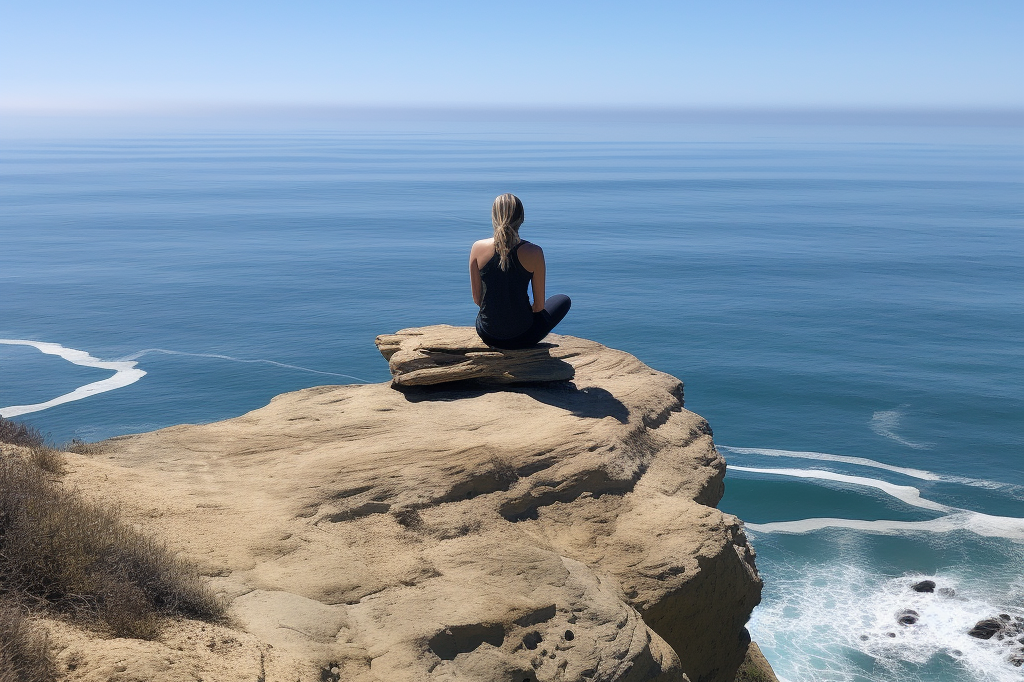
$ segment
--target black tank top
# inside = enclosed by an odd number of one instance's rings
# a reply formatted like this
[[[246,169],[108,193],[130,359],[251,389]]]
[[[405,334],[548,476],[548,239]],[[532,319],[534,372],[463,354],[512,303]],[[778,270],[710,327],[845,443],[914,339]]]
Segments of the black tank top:
[[[491,259],[480,270],[482,285],[482,301],[476,322],[477,329],[495,339],[512,339],[527,331],[531,327],[533,320],[533,313],[527,292],[527,288],[532,278],[532,274],[524,268],[518,258],[518,249],[525,242],[521,241],[510,252],[508,270],[501,270],[499,253],[495,252]]]

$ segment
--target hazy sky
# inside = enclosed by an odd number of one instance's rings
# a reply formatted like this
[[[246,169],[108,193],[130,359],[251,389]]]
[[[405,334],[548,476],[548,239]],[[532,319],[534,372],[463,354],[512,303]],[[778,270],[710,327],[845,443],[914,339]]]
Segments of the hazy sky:
[[[336,105],[588,107],[1024,108],[1024,0],[883,0],[664,2],[402,2],[216,1],[0,0],[0,109],[154,107],[208,105]]]

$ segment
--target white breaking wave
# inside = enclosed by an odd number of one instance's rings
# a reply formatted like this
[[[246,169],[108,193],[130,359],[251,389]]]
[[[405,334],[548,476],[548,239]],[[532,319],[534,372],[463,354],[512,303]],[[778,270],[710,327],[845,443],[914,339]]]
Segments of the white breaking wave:
[[[970,531],[980,536],[1000,538],[1024,542],[1024,518],[994,516],[966,510],[959,510],[936,519],[923,521],[870,520],[831,518],[814,518],[782,522],[774,522],[759,524],[746,522],[745,527],[753,532],[803,534],[827,528],[844,528],[879,534],[894,534],[902,532],[920,532],[943,533],[960,530]]]
[[[739,454],[746,454],[795,458],[846,463],[886,470],[924,480],[943,480],[942,476],[928,471],[891,465],[866,458],[838,455],[809,451],[795,451],[775,449],[739,447],[717,445],[718,448]]]
[[[729,466],[730,470],[743,472],[834,481],[858,486],[874,488],[915,507],[947,513],[943,517],[924,521],[872,520],[831,518],[813,518],[790,521],[761,523],[746,523],[745,527],[753,532],[803,534],[827,528],[844,528],[882,534],[890,534],[902,532],[922,532],[945,533],[958,530],[966,530],[982,536],[1024,541],[1024,518],[996,516],[949,506],[922,497],[919,489],[911,486],[903,486],[872,478],[845,475],[827,471],[808,469],[781,469]]]
[[[266,359],[243,359],[227,355],[207,353],[195,353],[155,348],[141,350],[120,359],[124,361],[136,360],[148,354],[157,353],[171,355],[212,358],[242,363],[248,363],[265,364],[322,375],[349,378],[364,383],[373,383],[367,380],[347,374],[323,371]]]
[[[906,405],[902,405],[897,408],[892,410],[878,411],[874,412],[871,419],[870,424],[871,429],[877,434],[890,439],[905,446],[915,449],[929,449],[934,444],[928,443],[922,443],[911,441],[900,436],[896,431],[904,414],[904,408],[909,407]]]
[[[46,354],[55,355],[77,365],[111,370],[116,373],[109,378],[90,383],[45,402],[40,403],[0,407],[0,417],[9,418],[40,411],[62,404],[79,400],[90,396],[124,387],[134,383],[147,374],[136,367],[138,359],[150,353],[214,358],[236,362],[265,364],[322,375],[347,378],[364,383],[371,382],[351,375],[318,370],[265,359],[242,359],[221,354],[193,353],[163,349],[145,349],[113,361],[100,360],[83,351],[65,347],[56,343],[9,339],[0,339],[0,344],[30,346]]]
[[[933,679],[919,674],[918,669],[936,657],[954,660],[962,672],[955,678],[969,682],[1019,682],[1022,671],[1011,664],[1009,642],[977,639],[966,634],[977,621],[1002,613],[1024,617],[1020,590],[1013,589],[1008,593],[951,575],[907,575],[900,577],[880,577],[869,567],[828,563],[794,567],[773,579],[769,597],[754,611],[749,627],[752,635],[772,660],[780,679],[852,682],[868,679],[923,680]],[[925,578],[933,580],[939,589],[955,590],[956,596],[950,598],[939,593],[916,593],[909,586]],[[908,626],[898,624],[896,615],[909,608],[918,613],[918,622]],[[851,650],[871,658],[867,668],[850,654]]]
[[[46,354],[55,355],[77,365],[115,371],[114,375],[106,379],[90,383],[45,402],[33,404],[8,406],[0,408],[0,416],[7,418],[28,414],[66,403],[83,399],[90,396],[124,387],[134,383],[146,375],[145,371],[136,368],[136,362],[128,360],[112,361],[103,361],[91,356],[88,352],[64,347],[61,344],[26,340],[0,339],[0,344],[31,346]]]
[[[845,475],[828,471],[809,469],[781,469],[729,466],[729,470],[811,479],[828,480],[866,487],[871,487],[882,491],[912,506],[930,510],[946,512],[953,511],[954,508],[921,497],[920,489],[910,486],[903,486],[872,478]]]
[[[892,465],[866,458],[840,455],[810,451],[798,451],[764,448],[737,447],[721,445],[715,445],[718,449],[741,454],[793,458],[842,463],[880,469],[923,480],[953,483],[989,489],[1013,489],[1018,490],[1022,487],[1013,484],[941,474],[923,470]]]

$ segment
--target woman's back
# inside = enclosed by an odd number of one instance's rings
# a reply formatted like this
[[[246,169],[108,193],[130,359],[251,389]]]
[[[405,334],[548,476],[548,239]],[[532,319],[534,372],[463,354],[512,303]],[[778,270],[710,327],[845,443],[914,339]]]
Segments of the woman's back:
[[[477,319],[477,327],[489,336],[499,339],[510,339],[519,335],[528,330],[533,322],[533,312],[528,293],[528,288],[533,274],[525,268],[519,259],[518,250],[529,242],[521,242],[512,248],[509,254],[509,264],[507,270],[502,270],[500,266],[500,255],[496,252],[479,270],[482,287],[481,303]]]
[[[525,214],[521,201],[512,194],[503,194],[495,199],[492,209],[493,238],[476,241],[471,248],[469,266],[473,300],[480,307],[476,322],[477,333],[487,345],[505,349],[527,348],[540,342],[568,312],[571,303],[568,297],[560,294],[545,300],[546,268],[543,251],[539,246],[519,239],[518,229],[524,220]],[[530,302],[527,287],[532,288],[534,300]]]

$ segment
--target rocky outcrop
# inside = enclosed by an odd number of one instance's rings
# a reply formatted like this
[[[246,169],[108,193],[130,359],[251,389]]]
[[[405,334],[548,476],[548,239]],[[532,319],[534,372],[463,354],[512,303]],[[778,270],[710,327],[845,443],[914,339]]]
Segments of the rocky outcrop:
[[[435,358],[454,349],[451,339],[470,330],[426,328],[383,337],[377,341],[396,371],[394,384],[326,386],[278,396],[265,408],[220,423],[181,426],[108,440],[89,456],[69,455],[70,481],[89,494],[120,505],[125,513],[198,563],[230,607],[231,623],[202,630],[213,644],[200,643],[187,631],[195,624],[171,624],[159,642],[145,644],[166,668],[206,679],[236,679],[207,669],[205,648],[230,652],[237,679],[396,682],[407,680],[562,680],[731,682],[749,650],[744,624],[760,597],[761,583],[740,520],[717,509],[726,469],[705,419],[683,408],[683,384],[624,353],[578,338],[550,336],[546,358],[569,365],[573,381],[496,386],[470,382],[421,386],[416,372],[443,373],[457,364]],[[68,633],[61,656],[76,659],[77,679],[109,679],[90,667],[88,644]],[[497,381],[534,376],[507,362]],[[406,352],[434,358],[422,366],[394,357]]]
[[[773,670],[758,646],[755,642],[751,642],[749,646],[743,662],[737,672],[734,682],[779,682]]]
[[[1016,616],[1004,613],[977,622],[967,633],[971,637],[984,640],[994,639],[1004,645],[1007,651],[1007,659],[1010,664],[1016,667],[1024,667],[1024,617]]]
[[[559,381],[573,379],[574,367],[567,360],[573,352],[559,344],[543,343],[531,348],[518,350],[504,350],[491,347],[482,342],[473,328],[438,325],[433,327],[406,329],[392,334],[379,335],[376,339],[377,347],[388,362],[394,384],[406,386],[431,385],[468,380],[474,380],[484,383],[505,384]]]

